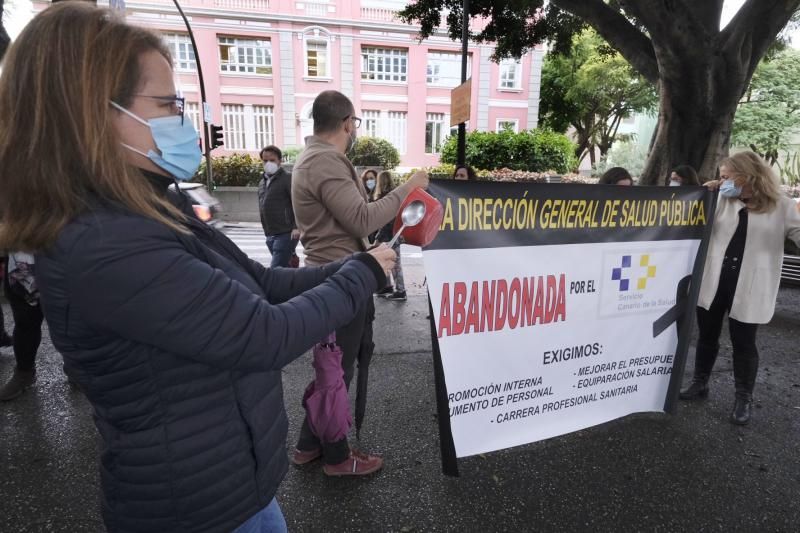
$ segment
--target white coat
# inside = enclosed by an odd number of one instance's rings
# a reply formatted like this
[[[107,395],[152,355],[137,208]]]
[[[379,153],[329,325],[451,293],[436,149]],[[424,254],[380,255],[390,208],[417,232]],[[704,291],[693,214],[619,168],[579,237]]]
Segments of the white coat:
[[[800,212],[795,201],[783,196],[772,211],[765,213],[749,212],[744,253],[732,306],[729,317],[744,323],[767,324],[772,318],[780,282],[780,276],[784,252],[784,243],[787,236],[800,246]],[[738,224],[738,211],[746,206],[740,200],[720,196],[718,202],[697,306],[709,310],[718,288],[724,254]]]

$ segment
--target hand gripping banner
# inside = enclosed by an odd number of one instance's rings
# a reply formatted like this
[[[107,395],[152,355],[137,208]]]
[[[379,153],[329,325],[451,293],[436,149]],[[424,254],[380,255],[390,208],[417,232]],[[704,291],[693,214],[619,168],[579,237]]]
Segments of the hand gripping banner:
[[[444,206],[444,219],[438,236],[423,252],[429,294],[443,466],[446,474],[457,475],[457,458],[508,448],[580,430],[637,412],[672,412],[683,372],[694,313],[702,270],[713,216],[714,195],[699,187],[624,187],[618,186],[436,181],[428,189]]]

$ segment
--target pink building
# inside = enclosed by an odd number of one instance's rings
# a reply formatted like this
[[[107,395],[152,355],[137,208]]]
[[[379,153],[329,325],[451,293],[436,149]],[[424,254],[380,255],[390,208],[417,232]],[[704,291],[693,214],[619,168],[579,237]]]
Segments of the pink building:
[[[420,43],[417,38],[418,28],[396,20],[396,14],[409,0],[182,0],[181,5],[190,20],[199,51],[212,123],[224,125],[225,147],[215,152],[256,152],[265,145],[275,144],[283,148],[302,145],[312,130],[311,105],[318,92],[335,88],[351,98],[363,120],[359,134],[386,138],[399,150],[404,168],[437,165],[439,146],[450,133],[450,90],[460,83],[461,56],[459,43],[451,41],[443,32]],[[536,50],[517,61],[491,62],[493,45],[470,45],[470,72],[473,90],[470,130],[496,131],[508,126],[517,131],[536,127],[543,50]],[[202,121],[196,61],[186,29],[171,0],[127,0],[126,5],[128,21],[159,30],[171,48],[188,111],[199,130]],[[46,7],[44,3],[36,2],[38,10]]]

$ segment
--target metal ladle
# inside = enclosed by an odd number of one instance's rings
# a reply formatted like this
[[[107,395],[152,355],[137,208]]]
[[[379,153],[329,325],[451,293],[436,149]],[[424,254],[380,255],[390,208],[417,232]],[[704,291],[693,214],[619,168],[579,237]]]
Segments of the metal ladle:
[[[388,244],[389,248],[393,247],[396,241],[400,236],[406,227],[412,227],[418,225],[424,217],[426,212],[426,206],[421,200],[414,200],[407,205],[403,210],[401,214],[401,219],[403,223],[399,230]]]

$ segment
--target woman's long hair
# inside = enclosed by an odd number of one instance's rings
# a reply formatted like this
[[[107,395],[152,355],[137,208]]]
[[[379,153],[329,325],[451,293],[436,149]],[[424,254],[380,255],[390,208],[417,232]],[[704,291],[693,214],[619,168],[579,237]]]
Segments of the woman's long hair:
[[[158,195],[139,170],[127,163],[113,121],[115,113],[109,104],[110,99],[127,108],[141,83],[140,58],[144,52],[156,50],[171,62],[170,53],[157,35],[145,29],[129,25],[110,11],[82,2],[63,2],[48,8],[33,19],[18,37],[6,56],[0,81],[0,235],[0,249],[36,251],[52,245],[63,227],[88,208],[92,201],[119,205],[130,211],[158,221],[179,231],[187,231],[177,220],[184,220],[179,211]]]
[[[629,172],[624,167],[612,167],[603,174],[598,181],[598,184],[611,185],[616,185],[619,181],[628,180],[633,184],[633,179]]]
[[[361,180],[367,195],[371,202],[375,197],[374,195],[375,189],[371,190],[367,187],[366,183],[369,178],[370,173],[376,181],[376,187],[377,185],[377,172],[373,169],[367,169],[362,172],[361,176]]]
[[[768,212],[774,209],[783,194],[777,176],[761,157],[752,151],[744,151],[723,159],[720,163],[720,167],[725,166],[729,174],[735,177],[743,179],[744,183],[748,184],[752,190],[752,196],[748,202],[748,209],[754,212]]]
[[[392,177],[391,172],[384,170],[379,173],[377,178],[377,182],[374,195],[375,199],[379,199],[383,197],[394,189],[394,185]]]

